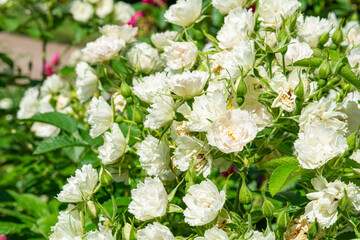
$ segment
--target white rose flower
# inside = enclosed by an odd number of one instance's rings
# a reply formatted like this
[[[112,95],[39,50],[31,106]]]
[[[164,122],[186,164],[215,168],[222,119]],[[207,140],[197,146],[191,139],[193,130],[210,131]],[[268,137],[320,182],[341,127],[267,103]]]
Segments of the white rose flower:
[[[313,125],[321,123],[328,127],[329,127],[342,134],[347,133],[347,115],[338,110],[339,108],[338,104],[334,100],[327,98],[323,97],[318,101],[313,102],[306,106],[302,111],[299,120],[300,131],[303,132],[305,127],[309,125]]]
[[[123,113],[125,109],[126,105],[126,99],[118,92],[117,92],[113,95],[113,99],[115,108],[115,112],[118,113]]]
[[[221,80],[213,79],[214,80],[209,79],[208,84],[208,86],[206,90],[207,94],[212,95],[210,94],[217,92],[215,91],[220,91],[223,95],[227,96],[228,94],[228,83],[225,79]]]
[[[95,138],[97,137],[109,129],[112,123],[113,119],[113,111],[109,104],[108,104],[102,96],[100,96],[98,100],[96,97],[93,97],[90,103],[90,108],[88,111],[89,116],[88,121],[89,125],[91,125],[90,134],[91,138]]]
[[[217,9],[223,14],[228,14],[230,10],[234,9],[238,7],[243,7],[246,5],[247,1],[245,0],[222,0],[224,1],[218,0],[213,0],[212,3],[213,7]]]
[[[360,76],[360,48],[356,48],[352,50],[351,51],[350,55],[347,56],[348,61],[350,65],[353,69],[354,73],[358,76]],[[359,42],[360,44],[360,39]],[[360,33],[359,34],[360,36]]]
[[[190,25],[195,22],[197,18],[199,18],[201,11],[202,4],[202,0],[178,0],[175,4],[171,5],[164,15],[166,21],[180,26],[184,26],[185,27]]]
[[[185,220],[190,226],[201,226],[211,222],[215,219],[221,210],[225,202],[226,195],[224,191],[219,192],[215,184],[210,180],[208,179],[203,181],[199,184],[192,185],[188,190],[187,194],[184,196],[183,201],[187,206],[184,212]]]
[[[44,96],[49,95],[47,94],[53,95],[58,93],[65,85],[63,81],[59,75],[55,74],[52,75],[47,77],[43,83],[40,89],[41,95]]]
[[[348,130],[347,134],[351,134],[357,131],[358,128],[360,123],[360,106],[358,103],[358,101],[350,101],[348,100],[344,102],[339,109],[339,111],[345,114],[346,114],[347,120],[347,124]]]
[[[360,149],[357,149],[359,150],[354,151],[350,157],[349,158],[359,163],[360,165]]]
[[[269,90],[265,84],[256,77],[250,76],[252,75],[247,75],[244,79],[246,83],[247,87],[247,91],[245,95],[245,100],[248,100],[257,101],[258,97],[262,94],[268,92],[269,92]],[[266,72],[266,71],[263,67],[259,67],[258,70],[260,76],[267,75]]]
[[[168,84],[176,95],[183,97],[193,97],[201,93],[207,81],[210,76],[209,73],[202,71],[194,71],[192,72],[188,71],[184,71],[183,73],[170,76],[168,80]]]
[[[292,39],[289,44],[287,50],[285,54],[285,64],[286,66],[290,66],[297,61],[311,57],[313,53],[313,51],[310,46],[306,43],[305,42],[301,42],[300,43],[298,39]],[[276,56],[279,60],[279,62],[282,66],[282,54],[278,53],[277,52]]]
[[[60,128],[57,127],[50,124],[43,123],[39,122],[34,122],[31,128],[31,131],[34,132],[35,136],[42,138],[54,137],[59,135],[60,131]]]
[[[230,109],[220,118],[214,123],[212,129],[207,133],[207,137],[210,145],[215,146],[221,151],[225,153],[237,152],[242,151],[243,147],[250,142],[256,137],[258,130],[255,120],[252,115],[246,111],[238,109]]]
[[[58,194],[57,199],[61,202],[70,202],[74,203],[83,201],[83,198],[90,198],[93,193],[98,182],[98,175],[97,170],[93,168],[91,164],[81,166],[81,170],[77,169],[75,172],[75,176],[72,176],[66,180],[68,183],[64,185],[62,191]]]
[[[219,91],[215,91],[214,93],[210,94],[202,95],[194,98],[193,109],[190,115],[189,121],[191,125],[190,128],[191,131],[204,132],[208,131],[212,128],[212,123],[216,121],[223,115],[224,115],[227,110],[227,104],[225,96]]]
[[[107,37],[115,37],[119,39],[121,39],[127,43],[129,42],[137,35],[138,29],[137,27],[133,27],[130,25],[125,24],[125,25],[120,26],[116,25],[106,25],[100,28],[99,32]]]
[[[297,33],[300,41],[307,42],[310,46],[315,48],[318,44],[321,37],[323,35],[329,32],[332,28],[333,27],[331,22],[327,19],[320,19],[320,17],[308,16],[304,19],[304,15],[300,15],[297,20]]]
[[[167,83],[168,78],[166,73],[164,72],[158,72],[154,74],[153,75],[147,76],[141,79],[134,78],[133,82],[133,86],[132,89],[135,95],[138,97],[143,101],[150,104],[153,103],[156,95],[166,94],[169,93],[169,87]]]
[[[128,52],[126,56],[131,66],[137,70],[145,73],[149,73],[157,67],[159,59],[158,54],[158,52],[148,44],[144,42],[140,43],[138,43],[133,46]]]
[[[127,144],[126,140],[124,136],[117,123],[113,123],[111,126],[111,134],[110,132],[106,132],[103,137],[104,137],[104,144],[98,148],[99,153],[98,158],[101,159],[102,163],[105,165],[115,164],[120,157],[126,152]]]
[[[294,144],[295,149],[298,154],[298,159],[301,166],[306,169],[315,169],[323,165],[330,160],[342,154],[346,150],[347,146],[346,138],[339,134],[337,131],[330,127],[328,127],[323,124],[305,125],[304,131],[299,133],[298,138]]]
[[[230,10],[229,14],[225,17],[224,24],[220,30],[217,35],[217,40],[218,38],[220,48],[225,49],[231,48],[233,47],[242,41],[248,41],[250,37],[254,31],[254,16],[251,10],[247,10],[240,7]]]
[[[13,100],[10,98],[2,98],[0,101],[0,109],[4,109],[5,110],[9,109],[13,107]]]
[[[262,131],[265,127],[269,126],[273,120],[273,116],[272,115],[264,105],[255,100],[246,100],[245,96],[245,101],[243,105],[242,104],[241,109],[246,111],[253,115],[253,119],[254,119],[258,128],[258,131]]]
[[[70,9],[70,13],[71,13],[74,19],[74,20],[85,23],[86,22],[88,22],[93,15],[94,14],[94,10],[92,5],[86,2],[78,1],[74,1],[71,5]]]
[[[189,69],[191,69],[195,63],[197,58],[198,50],[194,43],[190,42],[175,42],[169,46],[164,48],[167,64],[167,66],[174,70]]]
[[[208,145],[194,137],[183,135],[185,136],[180,136],[176,139],[177,147],[175,150],[173,157],[174,157],[175,163],[176,168],[183,172],[188,170],[192,163],[195,171],[198,175],[202,173],[205,178],[210,174],[212,165],[212,157],[209,155],[207,155],[210,149]]]
[[[151,224],[149,224],[143,229],[138,230],[137,235],[137,239],[140,240],[175,240],[175,238],[171,232],[168,227],[165,226],[160,224],[160,223],[155,222]]]
[[[119,39],[115,37],[111,37],[101,36],[93,42],[92,42],[87,43],[85,48],[83,50],[82,48],[82,52],[89,60],[91,64],[110,60],[117,56],[119,52],[125,45],[125,41],[121,39]]]
[[[175,111],[175,104],[173,98],[168,96],[158,95],[155,98],[154,102],[148,110],[149,114],[146,117],[146,121],[145,119],[144,125],[146,128],[150,128],[153,130],[155,130],[166,125],[168,123],[173,120],[173,119],[175,115],[174,109]]]
[[[86,240],[114,240],[114,238],[111,233],[111,231],[102,231],[94,230],[96,231],[91,231],[87,233]]]
[[[129,205],[129,212],[133,214],[135,218],[142,221],[146,221],[152,219],[156,217],[161,217],[166,214],[166,210],[168,203],[168,197],[165,189],[160,179],[156,177],[157,178],[145,178],[144,184],[141,182],[138,184],[136,189],[131,190],[131,195],[132,201]]]
[[[85,62],[79,62],[76,66],[75,70],[77,75],[76,82],[76,86],[77,90],[76,93],[78,97],[78,99],[82,102],[84,102],[91,98],[97,89],[98,82],[98,78],[96,73],[94,69]]]
[[[95,11],[96,15],[100,18],[104,18],[110,14],[113,10],[114,4],[113,0],[100,0],[96,5],[96,9]]]
[[[351,48],[360,44],[360,25],[358,21],[349,21],[344,27],[343,29],[344,35],[345,40],[346,38],[345,45],[350,45]]]
[[[82,232],[83,232],[82,225],[80,217],[80,213],[79,210],[71,210],[76,206],[69,204],[66,211],[61,211],[59,212],[58,221],[55,226],[52,226],[51,229],[52,233],[49,238],[51,240],[64,240],[66,239],[81,240]]]
[[[122,23],[126,23],[130,21],[132,16],[135,14],[135,11],[131,4],[121,1],[118,2],[114,4],[114,14],[115,20],[119,21]]]
[[[176,41],[178,39],[179,35],[179,33],[175,31],[167,31],[165,32],[159,33],[155,33],[151,35],[151,40],[155,47],[162,49],[167,46],[170,46],[172,42]]]
[[[275,233],[273,232],[268,233],[268,235],[266,236],[264,236],[264,233],[258,231],[250,230],[249,232],[245,234],[245,238],[248,240],[275,240]]]
[[[206,230],[204,234],[204,237],[198,237],[194,239],[196,240],[227,240],[229,239],[226,233],[222,230],[216,227],[213,227],[213,228]]]
[[[281,27],[282,23],[282,16],[285,20],[287,19],[295,13],[300,6],[301,8],[301,3],[296,0],[260,0],[258,5],[259,11],[259,15],[260,15],[259,19],[261,22],[261,27],[265,28],[269,28],[273,29]]]
[[[40,102],[38,99],[39,94],[39,90],[35,87],[31,87],[33,88],[28,88],[25,92],[23,97],[19,105],[19,110],[17,113],[17,118],[19,119],[23,119],[30,118],[37,113],[40,106]]]
[[[151,176],[160,176],[164,174],[169,168],[170,156],[169,152],[169,147],[162,141],[150,135],[149,135],[141,142],[140,142],[137,148],[137,155],[139,155],[139,160],[142,168],[146,170],[147,174]]]

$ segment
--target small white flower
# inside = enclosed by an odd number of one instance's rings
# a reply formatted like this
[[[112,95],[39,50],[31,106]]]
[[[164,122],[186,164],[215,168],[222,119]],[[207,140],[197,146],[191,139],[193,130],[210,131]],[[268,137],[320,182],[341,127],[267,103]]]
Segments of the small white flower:
[[[348,130],[347,134],[351,134],[355,132],[358,128],[360,124],[360,106],[357,101],[346,100],[343,104],[340,105],[339,111],[345,114],[347,118],[347,124]]]
[[[175,42],[169,46],[164,48],[167,64],[171,69],[176,70],[187,69],[191,69],[192,67],[195,63],[197,58],[198,50],[194,43],[190,42]]]
[[[52,75],[47,77],[43,83],[40,89],[41,95],[44,96],[49,95],[47,94],[53,95],[58,93],[64,86],[65,85],[63,81],[59,75],[55,74]]]
[[[153,130],[155,130],[159,128],[164,126],[171,121],[172,121],[175,115],[174,108],[175,110],[175,104],[173,98],[168,96],[158,95],[157,97],[156,95],[154,102],[148,110],[149,113],[146,117],[146,121],[145,119],[144,125],[146,128],[150,128]]]
[[[187,206],[184,212],[185,220],[190,226],[201,226],[211,222],[216,218],[224,205],[226,196],[224,191],[219,192],[215,184],[210,180],[205,180],[198,184],[192,185],[188,190],[187,194],[184,196],[183,201]]]
[[[187,171],[192,163],[195,171],[198,174],[203,173],[203,176],[206,177],[210,174],[212,165],[212,157],[207,154],[210,149],[208,145],[194,137],[188,136],[180,136],[176,139],[177,147],[174,153],[174,158],[176,167],[181,171]]]
[[[70,13],[71,13],[74,19],[74,20],[85,23],[86,22],[90,20],[94,13],[94,10],[92,5],[86,2],[80,1],[74,1],[71,5],[70,9]]]
[[[327,98],[323,97],[318,101],[313,102],[306,106],[302,111],[299,120],[300,131],[303,131],[306,126],[311,125],[322,123],[326,126],[331,128],[340,133],[343,134],[347,132],[347,125],[346,118],[347,120],[347,115],[338,110],[339,106],[334,100]]]
[[[153,103],[156,95],[166,94],[169,93],[169,88],[167,84],[167,82],[168,78],[166,73],[164,72],[158,72],[154,74],[140,79],[138,79],[134,78],[133,83],[133,87],[132,89],[135,95],[141,99],[143,101],[150,104]]]
[[[320,19],[320,17],[308,16],[307,16],[304,21],[304,16],[300,15],[297,20],[297,33],[300,41],[306,42],[312,47],[317,47],[317,46],[322,35],[323,35],[329,32],[332,28],[332,23],[327,19]]]
[[[91,138],[95,138],[97,137],[109,129],[113,120],[113,111],[112,109],[102,96],[100,96],[98,100],[96,97],[93,97],[90,103],[90,108],[88,111],[89,116],[88,121],[89,125],[91,125],[90,134]]]
[[[222,230],[216,227],[213,227],[213,228],[206,230],[204,234],[204,237],[198,237],[194,239],[196,240],[227,240],[229,239],[226,233]]]
[[[344,26],[343,30],[344,34],[344,38],[346,39],[345,44],[346,45],[350,45],[350,49],[351,48],[360,44],[360,25],[358,21],[350,21]]]
[[[210,145],[215,146],[221,151],[225,153],[237,152],[242,151],[243,147],[250,142],[256,137],[258,130],[255,120],[252,115],[251,115],[246,111],[238,109],[230,109],[220,118],[214,123],[212,129],[208,132],[207,137]]]
[[[113,101],[115,108],[115,112],[118,113],[123,113],[125,109],[126,105],[126,99],[118,92],[117,92],[113,95],[113,99],[114,103]]]
[[[222,116],[227,110],[227,105],[225,96],[219,91],[215,91],[214,93],[210,94],[202,95],[194,98],[193,109],[190,115],[189,121],[191,125],[190,128],[191,131],[204,132],[208,131],[212,128],[212,123]]]
[[[80,101],[83,102],[87,101],[94,94],[97,89],[98,79],[97,75],[94,69],[91,67],[85,62],[79,62],[76,66],[75,70],[77,75],[76,81],[76,85],[77,89],[76,93]]]
[[[102,231],[94,230],[96,231],[91,231],[87,233],[86,240],[114,240],[114,238],[111,233],[111,231]]]
[[[106,25],[100,28],[100,33],[106,36],[107,37],[115,37],[119,39],[121,39],[127,43],[129,42],[137,35],[138,29],[137,27],[133,27],[130,25],[126,25],[128,24],[120,26],[116,25]]]
[[[271,29],[279,28],[282,24],[282,16],[285,20],[287,19],[294,14],[299,7],[301,7],[301,3],[296,0],[260,0],[258,8],[259,8],[259,15],[260,15],[259,19],[261,22],[261,27],[266,28],[273,28]]]
[[[152,34],[151,39],[152,42],[157,48],[162,49],[167,46],[170,46],[172,42],[177,40],[179,36],[179,33],[175,31],[167,31],[165,32]]]
[[[150,135],[148,135],[145,140],[140,143],[137,148],[137,155],[139,155],[139,160],[141,165],[146,171],[148,175],[153,176],[160,176],[164,174],[169,168],[170,157],[169,153],[169,149],[167,145],[162,141]]]
[[[22,98],[20,103],[19,110],[17,113],[17,118],[19,119],[23,119],[30,118],[37,113],[40,106],[40,102],[38,99],[39,94],[39,90],[35,87],[31,87],[33,88],[28,88],[25,92],[23,98]]]
[[[244,9],[240,7],[230,10],[229,14],[225,17],[224,24],[218,33],[217,38],[219,42],[219,46],[223,49],[231,48],[233,47],[242,41],[248,41],[250,37],[254,31],[254,18],[253,13],[249,10]]]
[[[252,75],[247,75],[244,79],[246,83],[247,87],[247,91],[245,96],[245,100],[250,100],[257,101],[258,97],[262,94],[268,92],[269,90],[265,84],[256,77],[250,76]],[[263,78],[267,78],[267,76],[265,68],[261,67],[258,67],[258,71],[261,77],[262,76],[266,76]]]
[[[353,152],[353,153],[349,158],[359,163],[360,165],[360,149]]]
[[[337,131],[330,127],[328,127],[323,124],[318,124],[314,125],[309,125],[305,126],[304,131],[299,133],[297,139],[294,144],[295,149],[298,154],[298,159],[301,166],[306,169],[314,169],[320,167],[330,160],[342,154],[346,150],[347,146],[346,138],[339,134]]]
[[[130,21],[132,16],[135,14],[135,11],[131,4],[121,1],[118,2],[114,4],[114,14],[115,20],[119,21],[122,23],[126,23]]]
[[[49,238],[51,240],[64,240],[66,239],[81,240],[82,233],[83,231],[80,217],[80,213],[79,210],[72,210],[75,206],[70,204],[68,207],[66,211],[61,211],[59,212],[58,221],[55,226],[52,226],[51,229],[52,233]]]
[[[82,53],[87,57],[92,64],[95,63],[106,61],[110,60],[117,56],[120,50],[124,47],[125,43],[125,41],[116,37],[111,37],[101,36],[93,42],[86,43],[86,48],[82,49]]]
[[[131,66],[138,71],[140,71],[144,73],[148,73],[155,69],[157,67],[159,59],[158,54],[158,52],[150,45],[144,42],[140,43],[138,43],[133,46],[128,52],[126,56]]]
[[[250,230],[249,232],[245,234],[245,239],[250,240],[275,240],[275,233],[273,232],[268,233],[268,235],[266,236],[264,236],[264,233],[254,230]]]
[[[4,109],[5,110],[9,109],[13,107],[13,100],[10,98],[2,98],[0,101],[0,109]]]
[[[313,53],[313,51],[310,46],[306,43],[305,42],[301,42],[300,43],[298,39],[292,39],[289,44],[287,48],[287,50],[285,54],[285,64],[286,66],[290,66],[297,61],[311,57]],[[275,56],[279,59],[279,63],[282,64],[282,54],[279,53]]]
[[[174,75],[169,78],[168,83],[174,93],[182,97],[193,97],[201,93],[209,77],[209,73],[202,71],[192,71],[194,72],[187,71],[182,72],[184,73]]]
[[[125,153],[127,147],[127,143],[126,140],[117,123],[113,123],[111,126],[111,134],[110,132],[106,132],[103,137],[104,137],[104,144],[98,148],[99,154],[98,158],[101,159],[102,163],[105,165],[115,164],[120,157]]]
[[[100,18],[104,18],[110,14],[113,10],[114,4],[113,0],[100,0],[96,5],[96,9],[95,11],[96,15]]]
[[[31,128],[31,131],[34,132],[35,136],[42,138],[54,137],[60,134],[60,128],[57,127],[50,124],[43,123],[39,122],[34,122]]]
[[[212,3],[213,7],[217,9],[223,14],[225,14],[229,13],[229,11],[238,7],[243,7],[246,5],[247,1],[245,0],[222,0],[224,1],[218,0],[213,0]]]
[[[135,218],[139,220],[144,221],[152,219],[156,217],[161,217],[165,215],[168,202],[168,197],[165,189],[160,179],[156,177],[157,178],[145,178],[144,184],[141,182],[138,184],[136,189],[131,190],[131,195],[132,201],[129,205],[129,212],[133,214]]]
[[[137,239],[140,240],[175,240],[175,238],[169,229],[169,228],[156,222],[147,225],[144,229],[138,230],[137,235]]]
[[[273,120],[273,116],[272,115],[264,105],[255,100],[246,100],[245,96],[245,101],[241,108],[241,109],[246,111],[253,115],[253,119],[254,119],[258,128],[258,132],[262,130],[269,125],[270,125]]]
[[[96,170],[90,164],[82,166],[81,170],[77,169],[75,172],[75,176],[71,176],[71,177],[67,179],[68,183],[64,185],[62,191],[58,194],[57,199],[61,202],[70,202],[74,203],[83,201],[83,198],[89,198],[93,193],[98,182],[98,174]]]
[[[347,56],[347,58],[351,67],[353,68],[354,73],[358,76],[360,76],[360,48],[356,48],[351,51],[350,55]],[[360,39],[359,42],[360,44]],[[359,34],[360,36],[360,33]]]
[[[171,5],[167,11],[165,12],[164,16],[166,20],[167,21],[174,24],[185,27],[190,25],[195,22],[196,19],[199,18],[201,11],[202,4],[202,0],[178,0],[175,4]]]

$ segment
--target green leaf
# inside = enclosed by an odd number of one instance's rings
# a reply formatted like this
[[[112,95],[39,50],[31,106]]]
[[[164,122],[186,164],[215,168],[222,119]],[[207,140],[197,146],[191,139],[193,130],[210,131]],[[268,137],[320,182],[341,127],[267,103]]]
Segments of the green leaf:
[[[6,54],[2,53],[0,53],[0,59],[6,63],[10,68],[13,68],[14,67],[14,63],[13,62]]]
[[[271,160],[267,162],[261,166],[261,169],[268,170],[273,170],[282,165],[285,164],[291,163],[296,164],[298,163],[298,160],[293,156],[283,156],[285,157],[276,158]]]
[[[0,222],[0,235],[5,235],[18,233],[23,229],[27,227],[26,225],[22,224],[15,223],[11,222]]]
[[[321,64],[323,62],[324,58],[314,57],[310,58],[308,58],[297,61],[294,64],[293,62],[293,66],[304,67],[318,68]]]
[[[168,196],[168,202],[171,202],[175,195],[178,188],[182,183],[184,180],[184,178],[183,178],[180,183],[176,186]]]
[[[80,42],[81,42],[83,38],[87,35],[88,31],[88,29],[83,27],[79,25],[75,25],[74,28],[74,36],[75,42],[79,43]]]
[[[40,154],[62,148],[74,146],[86,146],[90,145],[86,142],[82,140],[78,139],[76,139],[70,136],[62,135],[63,136],[59,136],[45,139],[41,142],[33,153],[34,154]]]
[[[10,32],[14,31],[18,28],[20,24],[20,20],[17,18],[8,18],[0,15],[0,27],[6,31]]]
[[[273,196],[278,192],[284,187],[287,186],[284,184],[288,183],[287,179],[291,174],[298,166],[298,163],[287,163],[289,164],[285,164],[281,165],[275,169],[270,178],[269,185],[269,190],[272,196]]]
[[[68,115],[58,112],[54,111],[56,112],[38,113],[36,114],[32,117],[28,119],[24,119],[24,121],[26,121],[41,122],[50,124],[60,128],[70,133],[76,132],[77,128],[77,121],[72,117]]]
[[[32,37],[36,39],[39,39],[41,36],[41,31],[36,27],[32,26],[26,29],[26,33],[30,35]]]
[[[359,90],[360,90],[360,82],[359,78],[357,78],[355,74],[352,70],[349,64],[340,64],[342,65],[338,67],[337,72],[340,76],[341,76],[347,81],[354,86]]]
[[[33,216],[38,217],[45,216],[49,214],[50,213],[46,203],[36,196],[31,194],[19,194],[13,191],[9,190],[7,192],[14,198],[17,203],[17,207],[18,206],[22,208],[26,211],[32,213]]]
[[[167,208],[167,212],[170,213],[182,213],[184,210],[182,208],[177,205],[173,204],[168,204]]]

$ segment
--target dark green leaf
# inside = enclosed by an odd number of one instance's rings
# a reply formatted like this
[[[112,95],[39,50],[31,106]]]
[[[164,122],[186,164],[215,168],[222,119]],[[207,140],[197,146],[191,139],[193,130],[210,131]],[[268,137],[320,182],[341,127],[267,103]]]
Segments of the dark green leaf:
[[[280,166],[281,165],[289,163],[292,163],[297,164],[298,162],[298,160],[293,156],[285,156],[283,157],[272,159],[261,166],[261,169],[272,170],[273,170]]]
[[[0,235],[5,235],[18,233],[23,229],[27,227],[26,225],[22,224],[15,223],[11,222],[0,222]]]
[[[4,17],[0,15],[0,27],[6,31],[10,32],[14,31],[18,28],[20,24],[20,20],[17,18],[10,18]]]
[[[297,61],[294,64],[293,62],[293,66],[303,67],[307,67],[316,68],[320,66],[324,59],[325,58],[313,57],[312,58],[308,58]]]
[[[347,81],[354,86],[359,90],[360,90],[360,82],[359,78],[357,78],[355,74],[351,69],[351,67],[347,64],[341,64],[341,66],[337,69],[337,73],[341,76]]]
[[[41,122],[50,124],[60,128],[70,133],[74,133],[77,129],[77,121],[72,117],[68,115],[58,112],[48,112],[46,113],[38,113],[36,114],[32,117],[28,119],[24,119],[24,121],[26,121]]]
[[[33,154],[40,154],[62,148],[76,146],[88,146],[88,143],[82,140],[73,138],[74,137],[68,136],[58,136],[56,137],[48,138],[44,140],[40,143],[36,149]]]

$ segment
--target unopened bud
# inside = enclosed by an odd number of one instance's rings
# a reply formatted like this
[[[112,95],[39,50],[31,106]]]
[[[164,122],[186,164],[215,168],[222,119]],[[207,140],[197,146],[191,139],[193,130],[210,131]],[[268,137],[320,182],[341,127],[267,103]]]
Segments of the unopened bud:
[[[331,74],[331,66],[328,60],[327,59],[323,61],[319,67],[319,77],[325,79]]]
[[[262,206],[262,212],[264,216],[264,217],[269,218],[273,216],[274,208],[275,208],[273,204],[268,200],[264,197],[264,202]]]
[[[98,206],[92,201],[88,201],[87,203],[86,201],[85,210],[85,214],[88,218],[93,219],[98,217],[100,212],[100,210]]]
[[[340,27],[334,32],[334,33],[332,37],[332,40],[334,44],[339,45],[343,40],[343,33]]]
[[[247,91],[247,86],[245,81],[243,77],[241,77],[241,78],[236,91],[238,97],[241,97],[245,96],[245,95]]]
[[[252,194],[248,187],[247,187],[245,179],[245,176],[242,172],[241,176],[242,180],[241,190],[240,188],[239,197],[240,203],[247,205],[251,203],[252,201]]]
[[[120,91],[122,95],[126,98],[131,96],[132,94],[132,92],[130,88],[124,80],[121,85]]]
[[[112,176],[111,176],[110,172],[103,167],[102,167],[100,171],[100,179],[99,179],[101,186],[106,187],[112,184],[113,180]]]
[[[304,99],[304,88],[303,83],[301,79],[299,79],[299,83],[298,84],[295,88],[294,92],[296,96],[300,99]]]
[[[117,113],[121,113],[125,110],[126,104],[126,99],[118,92],[116,92],[113,96],[113,100],[115,108],[115,110]]]
[[[134,110],[134,121],[138,124],[142,123],[143,119],[141,114],[138,110]]]
[[[244,103],[244,97],[238,97],[237,96],[236,101],[239,107]]]
[[[347,140],[348,148],[351,149],[355,149],[356,143],[356,137],[358,132],[357,131],[353,133],[348,137],[347,136]]]
[[[329,32],[326,33],[320,37],[319,42],[319,46],[323,46],[324,45],[328,42],[329,38]]]
[[[288,206],[281,212],[280,213],[277,219],[278,228],[285,229],[288,225],[290,221],[290,219],[288,213]]]
[[[289,30],[292,32],[295,30],[297,21],[298,14],[297,13],[293,15],[290,20],[289,26]]]
[[[326,86],[327,82],[325,79],[319,79],[318,84],[320,88],[321,88],[325,86]]]
[[[132,104],[133,102],[133,97],[129,96],[131,97],[127,97],[126,100],[127,105],[128,104]]]

